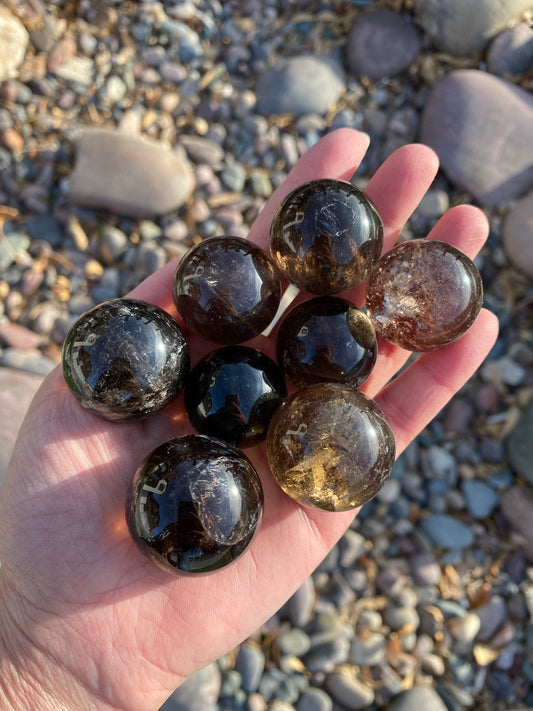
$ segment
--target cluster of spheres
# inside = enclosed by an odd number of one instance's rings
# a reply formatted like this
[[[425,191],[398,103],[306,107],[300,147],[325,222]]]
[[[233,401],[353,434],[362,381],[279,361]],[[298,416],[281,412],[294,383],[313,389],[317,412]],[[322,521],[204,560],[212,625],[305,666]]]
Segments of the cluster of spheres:
[[[373,498],[390,475],[395,455],[394,435],[379,405],[358,390],[376,364],[379,337],[414,352],[436,349],[462,336],[474,321],[482,305],[482,280],[470,259],[447,243],[424,239],[400,243],[382,258],[383,224],[375,208],[363,192],[346,182],[324,179],[303,184],[287,196],[278,209],[271,224],[270,256],[245,239],[225,236],[206,239],[192,247],[180,261],[173,282],[173,296],[184,330],[166,311],[142,301],[128,298],[110,300],[83,314],[68,332],[63,351],[63,372],[69,388],[85,408],[106,419],[117,420],[144,417],[165,407],[183,391],[188,418],[199,434],[176,437],[150,453],[134,475],[126,497],[126,517],[130,533],[140,549],[162,568],[180,573],[206,573],[227,565],[247,548],[262,518],[263,494],[259,476],[242,450],[265,439],[270,470],[284,491],[298,503],[333,512],[356,508]],[[245,343],[276,324],[285,281],[302,292],[277,324],[276,361]],[[217,346],[191,368],[187,331]],[[364,309],[338,295],[368,281]]]

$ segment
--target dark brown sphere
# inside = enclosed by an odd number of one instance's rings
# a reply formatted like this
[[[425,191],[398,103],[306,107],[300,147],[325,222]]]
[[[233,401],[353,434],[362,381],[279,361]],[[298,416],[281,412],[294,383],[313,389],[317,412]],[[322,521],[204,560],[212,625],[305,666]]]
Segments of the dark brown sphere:
[[[189,351],[184,335],[176,321],[162,309],[140,300],[125,298],[119,298],[102,303],[83,314],[72,326],[65,340],[62,358],[64,376],[68,387],[85,408],[107,419],[120,420],[144,416],[163,408],[182,391],[189,369]]]
[[[277,270],[272,261],[266,253],[245,239],[236,237],[213,237],[202,241],[190,249],[179,263],[174,280],[174,297],[177,309],[186,327],[208,340],[217,343],[231,345],[248,340],[258,335],[269,325],[277,311],[281,296],[281,281]]]
[[[380,257],[383,245],[383,226],[375,207],[362,191],[346,182],[330,179],[320,179],[303,184],[288,195],[277,210],[271,225],[270,246],[273,258],[283,276],[302,290],[319,295],[335,294],[349,289],[364,281]]]
[[[262,487],[254,468],[244,454],[227,443],[201,435],[190,435],[173,439],[157,447],[137,470],[128,492],[126,502],[126,518],[131,535],[139,548],[163,569],[180,573],[205,573],[222,568],[240,556],[249,545],[260,522],[263,505]]]
[[[370,374],[376,361],[377,353],[377,343],[375,331],[371,321],[364,311],[345,299],[331,296],[314,297],[299,304],[290,311],[281,322],[277,336],[277,354],[278,362],[287,378],[298,386],[324,382],[335,382],[349,384],[356,387],[362,384]]]
[[[345,511],[364,504],[375,496],[390,476],[395,456],[395,441],[391,428],[378,404],[353,387],[330,383],[307,386],[297,391],[276,411],[267,435],[267,455],[272,472],[283,490],[300,504],[330,511]]]
[[[381,259],[368,281],[366,300],[367,309],[376,330],[383,338],[405,349],[417,352],[430,351],[441,347],[455,340],[465,333],[475,320],[482,306],[483,290],[481,278],[477,269],[471,260],[459,250],[445,242],[429,239],[417,239],[398,244]]]

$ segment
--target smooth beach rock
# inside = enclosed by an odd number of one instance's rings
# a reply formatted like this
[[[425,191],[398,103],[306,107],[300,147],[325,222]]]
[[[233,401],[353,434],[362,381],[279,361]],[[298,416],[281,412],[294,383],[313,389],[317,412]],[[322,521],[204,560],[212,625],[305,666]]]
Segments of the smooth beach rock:
[[[162,214],[177,208],[187,200],[194,187],[193,172],[189,162],[178,152],[172,150],[158,142],[107,129],[89,129],[84,132],[78,142],[76,164],[70,178],[69,192],[71,201],[76,204],[103,209],[130,216],[144,216]]]
[[[421,46],[420,33],[412,21],[407,17],[386,9],[380,9],[363,13],[357,17],[348,36],[346,61],[351,72],[356,76],[366,75],[373,80],[377,80],[397,74],[408,68],[417,55]],[[386,46],[387,52],[383,51]]]
[[[345,84],[342,68],[331,57],[316,55],[304,55],[290,58],[267,69],[257,82],[257,112],[265,116],[288,113],[299,115],[309,113],[325,114],[328,108],[338,100]]]
[[[396,698],[390,708],[390,711],[446,711],[446,707],[441,698],[433,688],[420,686],[414,687],[406,691]]]
[[[523,413],[520,419],[508,436],[507,441],[507,451],[511,467],[516,474],[533,486],[533,471],[531,467],[531,463],[533,456],[533,440],[531,436],[533,429],[533,402]]]
[[[0,7],[0,82],[17,76],[17,69],[22,62],[26,53],[29,37],[28,32],[18,18],[13,15],[6,7]]]
[[[519,201],[508,214],[503,225],[503,242],[507,255],[516,267],[528,275],[533,277],[533,193],[530,193]]]
[[[490,46],[487,57],[488,70],[493,74],[503,76],[507,74],[514,75],[521,75],[533,68],[533,29],[522,23],[506,29],[494,38]]]
[[[515,486],[503,492],[500,496],[500,502],[501,510],[513,529],[517,531],[522,537],[524,542],[524,551],[530,562],[533,561],[533,519],[530,514],[533,509],[533,492],[531,488],[526,486]]]
[[[461,56],[483,51],[489,40],[506,27],[510,21],[532,6],[531,0],[467,0],[415,0],[414,7],[416,17],[425,32],[433,41],[437,48],[455,55]]]
[[[469,191],[484,206],[496,206],[520,195],[533,184],[533,96],[511,83],[477,70],[458,70],[451,73],[435,86],[425,105],[421,121],[420,140],[435,150],[439,157],[443,169],[450,181],[460,188]]]

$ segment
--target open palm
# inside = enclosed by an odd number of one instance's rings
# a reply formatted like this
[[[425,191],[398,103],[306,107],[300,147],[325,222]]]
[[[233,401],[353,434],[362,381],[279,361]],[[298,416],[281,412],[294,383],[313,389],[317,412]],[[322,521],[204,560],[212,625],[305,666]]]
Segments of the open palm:
[[[84,411],[68,390],[58,368],[43,382],[20,431],[0,500],[0,688],[12,708],[118,709],[154,711],[183,679],[240,642],[274,613],[317,565],[348,527],[354,513],[335,514],[302,508],[282,493],[269,472],[263,444],[246,451],[263,480],[265,509],[261,528],[248,551],[229,567],[209,576],[182,577],[163,572],[139,552],[128,535],[124,514],[124,496],[134,471],[153,448],[171,437],[191,432],[181,397],[163,411],[137,423],[110,423]],[[465,337],[441,350],[423,355],[390,383],[410,354],[381,341],[377,366],[363,389],[378,400],[392,424],[399,454],[481,364],[496,338],[496,319],[484,309]],[[385,223],[385,251],[392,247],[402,227],[433,180],[438,166],[435,155],[425,146],[411,145],[398,150],[380,168],[366,189]],[[326,136],[302,158],[262,212],[251,231],[250,239],[266,249],[270,220],[282,197],[298,184],[319,177],[350,179],[368,146],[364,135],[346,128]],[[449,241],[473,258],[487,237],[487,221],[478,209],[464,205],[448,211],[429,236]],[[130,295],[159,305],[177,317],[170,292],[175,262],[149,278]],[[190,343],[193,364],[213,346],[193,337]],[[272,338],[259,337],[249,343],[273,356]],[[348,296],[360,303],[364,296],[359,288]]]

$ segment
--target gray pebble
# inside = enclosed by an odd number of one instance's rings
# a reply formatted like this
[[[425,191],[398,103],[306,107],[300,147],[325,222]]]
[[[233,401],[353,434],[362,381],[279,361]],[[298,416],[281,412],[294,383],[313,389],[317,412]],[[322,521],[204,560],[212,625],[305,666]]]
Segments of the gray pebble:
[[[416,686],[398,696],[394,701],[390,707],[389,711],[447,711],[445,704],[435,690],[429,687]]]
[[[517,202],[510,211],[505,219],[503,229],[503,241],[506,252],[509,258],[515,266],[529,276],[533,276],[533,256],[531,248],[531,235],[533,220],[533,194],[529,194]]]
[[[384,612],[384,621],[390,626],[392,630],[398,630],[404,627],[407,627],[417,629],[420,623],[419,616],[415,608],[409,607],[399,607],[392,605],[386,605]]]
[[[244,188],[246,177],[246,171],[245,167],[228,154],[225,159],[224,166],[220,175],[222,181],[229,190],[236,192],[242,192]]]
[[[443,215],[449,207],[449,197],[447,192],[442,189],[429,189],[422,199],[416,209],[416,213],[429,218],[437,218]]]
[[[180,144],[184,146],[191,160],[195,163],[208,165],[217,170],[221,168],[225,152],[221,145],[208,138],[194,135],[183,134],[179,138]]]
[[[531,462],[533,457],[533,439],[530,434],[533,430],[533,403],[524,410],[520,419],[507,438],[507,450],[512,469],[526,482],[533,484],[533,471],[531,466]]]
[[[498,502],[498,497],[496,491],[490,486],[479,480],[465,480],[462,485],[462,489],[465,496],[466,503],[469,511],[475,518],[484,518],[492,513]]]
[[[533,66],[533,30],[526,24],[520,23],[514,26],[506,28],[494,38],[489,48],[487,59],[488,68],[491,73],[500,76],[526,74]]]
[[[299,693],[298,688],[295,682],[289,675],[277,668],[273,667],[265,670],[260,682],[258,691],[266,700],[280,699],[289,703],[293,703],[297,700]]]
[[[478,70],[457,70],[449,73],[446,78],[435,85],[424,106],[421,123],[420,140],[434,149],[440,158],[442,169],[453,184],[472,193],[483,206],[496,206],[520,195],[533,184],[533,166],[529,152],[522,149],[533,142],[533,97],[513,84]],[[501,136],[507,134],[509,124],[513,126],[512,140],[501,142]]]
[[[7,348],[0,352],[0,366],[20,370],[40,376],[46,376],[55,368],[56,363],[45,356],[41,355],[39,351],[29,350],[30,349]]]
[[[319,673],[326,673],[332,671],[336,665],[345,662],[349,654],[350,646],[349,640],[342,636],[337,636],[336,638],[324,641],[318,645],[312,637],[312,646],[310,651],[305,655],[304,662],[309,671],[314,674]]]
[[[374,700],[374,694],[373,690],[354,677],[339,673],[330,673],[326,679],[326,686],[334,700],[353,711],[357,711],[367,709]]]
[[[111,225],[105,225],[101,233],[99,240],[99,255],[103,262],[109,266],[113,265],[124,255],[128,248],[129,244],[128,238],[123,231]]]
[[[333,702],[326,692],[318,688],[310,687],[301,693],[296,706],[297,711],[333,711]]]
[[[214,662],[198,672],[184,682],[169,698],[161,708],[160,711],[215,711],[221,683],[221,678],[219,668]]]
[[[64,241],[65,235],[63,228],[55,216],[47,215],[36,215],[26,218],[24,225],[29,235],[34,239],[44,240],[54,247],[61,245]]]
[[[295,627],[287,631],[280,634],[277,641],[281,654],[291,656],[299,657],[306,654],[309,650],[311,646],[311,641],[308,635],[302,630]]]
[[[333,58],[317,55],[305,55],[292,57],[284,61],[280,60],[276,65],[269,68],[257,80],[257,112],[265,116],[284,113],[300,115],[310,113],[325,114],[330,106],[336,102],[345,86],[342,68]]]
[[[350,71],[356,76],[366,75],[373,80],[394,76],[407,68],[415,58],[420,50],[421,42],[419,31],[412,21],[408,17],[386,9],[381,9],[365,12],[357,16],[349,34],[347,42],[347,61]],[[382,51],[385,46],[388,51]]]
[[[265,658],[263,652],[259,647],[249,644],[242,644],[239,650],[236,660],[235,667],[242,677],[242,687],[246,693],[256,692],[265,666]]]
[[[439,584],[442,576],[442,572],[441,567],[431,554],[425,553],[413,555],[410,561],[411,563],[413,575],[416,581],[424,585],[435,586]]]
[[[382,634],[375,632],[360,635],[356,635],[352,641],[351,654],[351,661],[355,664],[361,666],[375,666],[380,664],[384,661],[386,652],[386,639]]]
[[[482,642],[487,642],[495,635],[503,623],[507,616],[506,604],[504,598],[498,595],[494,595],[485,605],[476,608],[476,614],[480,621],[480,626],[477,638]]]
[[[489,40],[508,25],[511,20],[519,16],[525,10],[530,8],[531,4],[530,0],[507,0],[503,3],[498,0],[442,0],[415,0],[414,7],[416,17],[426,33],[434,42],[438,48],[455,55],[464,56],[484,50]]]
[[[472,543],[473,537],[472,531],[469,527],[453,517],[443,514],[430,514],[422,520],[422,525],[424,530],[431,539],[435,545],[448,549],[462,549],[467,547]]]

